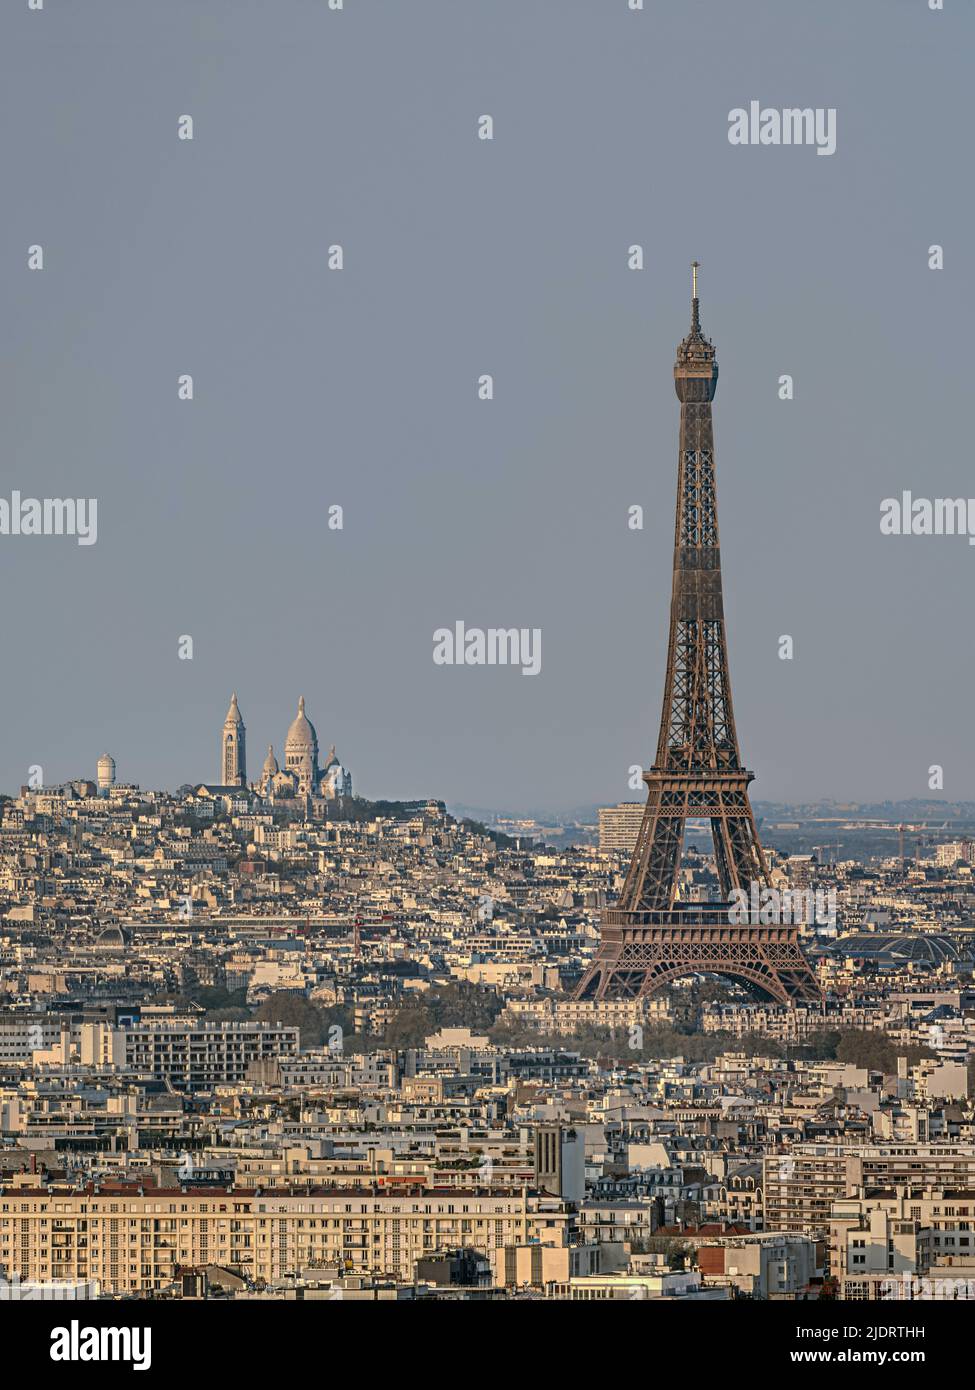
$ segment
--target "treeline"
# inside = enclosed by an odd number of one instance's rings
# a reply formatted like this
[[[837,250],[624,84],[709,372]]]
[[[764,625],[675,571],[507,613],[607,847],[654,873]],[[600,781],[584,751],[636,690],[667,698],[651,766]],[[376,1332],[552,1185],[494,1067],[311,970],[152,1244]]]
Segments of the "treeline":
[[[179,1003],[193,1002],[204,1006],[206,1021],[244,1021],[252,1019],[299,1027],[302,1047],[324,1046],[336,1041],[335,1028],[341,1029],[342,1050],[353,1052],[421,1047],[426,1038],[444,1028],[464,1027],[488,1036],[496,1045],[517,1048],[544,1047],[576,1052],[587,1058],[627,1061],[681,1057],[690,1062],[710,1062],[728,1051],[780,1059],[841,1062],[885,1074],[895,1074],[899,1057],[907,1057],[908,1066],[937,1055],[927,1047],[897,1045],[884,1032],[865,1030],[824,1030],[813,1033],[801,1044],[787,1044],[758,1032],[738,1037],[728,1032],[705,1033],[691,1027],[669,1026],[617,1028],[583,1025],[570,1034],[545,1034],[523,1024],[497,1024],[503,1005],[496,992],[464,981],[434,987],[401,1003],[381,1034],[355,1033],[353,1011],[342,1006],[322,1007],[297,992],[277,991],[254,1009],[246,1004],[246,992],[197,985],[175,1000]]]
[[[585,1025],[569,1035],[542,1034],[525,1026],[499,1026],[491,1031],[492,1042],[513,1047],[546,1046],[577,1052],[586,1057],[625,1061],[662,1059],[680,1057],[690,1062],[710,1062],[728,1051],[785,1060],[836,1061],[891,1075],[897,1071],[897,1058],[906,1056],[909,1065],[937,1055],[928,1048],[916,1046],[906,1048],[894,1043],[883,1033],[857,1030],[823,1031],[811,1034],[802,1044],[787,1044],[758,1032],[738,1037],[728,1032],[705,1033],[666,1027],[615,1029]]]
[[[378,1046],[397,1048],[419,1047],[427,1036],[443,1028],[466,1027],[477,1033],[489,1033],[503,1006],[496,993],[463,981],[431,989],[395,1012]]]
[[[356,1033],[352,1010],[340,1006],[322,1007],[298,993],[283,991],[274,992],[254,1010],[223,1007],[207,1014],[208,1019],[232,1015],[299,1027],[302,1047],[332,1045],[337,1041],[336,1028],[340,1029],[342,1051],[365,1052],[384,1048],[401,1049],[421,1046],[427,1037],[443,1028],[466,1027],[475,1032],[488,1033],[503,1006],[496,994],[464,981],[432,989],[405,1003],[393,1014],[387,1027],[380,1034]]]

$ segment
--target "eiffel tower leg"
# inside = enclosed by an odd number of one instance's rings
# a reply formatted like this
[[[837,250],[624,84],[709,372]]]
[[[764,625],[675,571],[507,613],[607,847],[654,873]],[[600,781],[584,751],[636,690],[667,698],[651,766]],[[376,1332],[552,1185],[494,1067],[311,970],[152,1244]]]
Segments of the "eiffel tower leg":
[[[684,818],[673,814],[675,792],[662,784],[651,782],[637,843],[620,900],[622,906],[652,905],[657,908],[669,907],[672,903],[683,844]],[[677,791],[680,809],[683,805],[683,794]]]

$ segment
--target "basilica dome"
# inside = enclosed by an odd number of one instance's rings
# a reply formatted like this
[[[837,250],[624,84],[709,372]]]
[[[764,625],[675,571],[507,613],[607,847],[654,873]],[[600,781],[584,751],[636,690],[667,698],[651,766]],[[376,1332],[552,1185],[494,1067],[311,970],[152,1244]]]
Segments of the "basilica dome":
[[[317,750],[317,735],[315,729],[304,713],[305,704],[303,695],[299,700],[298,707],[298,712],[287,733],[285,744],[285,754]]]

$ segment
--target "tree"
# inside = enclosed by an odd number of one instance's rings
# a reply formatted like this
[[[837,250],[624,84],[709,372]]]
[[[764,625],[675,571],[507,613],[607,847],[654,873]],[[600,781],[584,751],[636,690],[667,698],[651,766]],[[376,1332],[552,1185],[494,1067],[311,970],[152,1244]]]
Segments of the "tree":
[[[317,1046],[327,1039],[327,1027],[322,1012],[303,995],[286,991],[277,991],[271,995],[260,1005],[255,1014],[256,1020],[300,1028],[300,1043],[302,1047]]]
[[[809,1060],[834,1060],[837,1054],[837,1050],[842,1034],[837,1031],[817,1031],[809,1035],[804,1044],[790,1050],[790,1054]]]
[[[222,1009],[246,1007],[246,989],[229,991],[219,986],[206,986],[194,984],[187,988],[186,997],[192,1002],[199,1004],[208,1011]]]
[[[502,1008],[502,1004],[495,991],[488,990],[466,981],[461,981],[432,989],[424,996],[424,1007],[437,1027],[467,1027],[474,1031],[488,1029],[493,1025]]]
[[[887,1074],[896,1073],[898,1057],[905,1057],[909,1066],[924,1058],[931,1058],[937,1055],[926,1047],[895,1045],[885,1034],[875,1031],[846,1030],[841,1035],[836,1050],[836,1060]]]
[[[385,1031],[384,1043],[386,1047],[394,1049],[421,1047],[426,1037],[437,1030],[429,1011],[422,1007],[411,1006],[396,1011]]]

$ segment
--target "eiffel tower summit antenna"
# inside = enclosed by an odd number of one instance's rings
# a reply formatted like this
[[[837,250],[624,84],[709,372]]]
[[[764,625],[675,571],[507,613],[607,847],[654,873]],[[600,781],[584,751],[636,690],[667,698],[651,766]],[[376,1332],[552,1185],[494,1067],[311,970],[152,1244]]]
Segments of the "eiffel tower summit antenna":
[[[675,391],[681,403],[674,560],[666,677],[656,758],[644,775],[648,799],[620,901],[602,915],[600,948],[576,990],[577,999],[632,998],[648,995],[679,978],[696,973],[718,974],[746,983],[762,995],[785,1003],[820,1000],[818,982],[801,948],[798,926],[733,922],[730,910],[732,893],[743,892],[751,903],[753,884],[760,890],[772,886],[747,792],[754,775],[741,762],[733,714],[724,616],[716,495],[712,408],[718,377],[715,348],[701,332],[696,261],[692,263],[692,329],[678,346],[674,368]],[[709,903],[681,900],[678,890],[686,822],[691,817],[710,821],[721,898]]]

